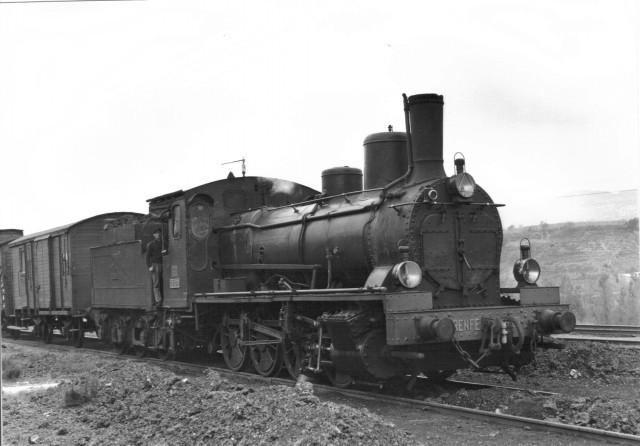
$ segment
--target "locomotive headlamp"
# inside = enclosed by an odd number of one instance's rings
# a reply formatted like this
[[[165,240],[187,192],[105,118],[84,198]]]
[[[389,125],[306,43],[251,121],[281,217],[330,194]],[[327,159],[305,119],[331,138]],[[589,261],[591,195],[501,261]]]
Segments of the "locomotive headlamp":
[[[456,193],[463,198],[471,198],[475,192],[476,183],[472,176],[465,172],[465,160],[462,154],[458,153],[454,156],[454,162],[456,170],[456,174],[449,179],[448,186],[450,193]],[[455,158],[458,154],[462,158]]]
[[[531,258],[531,249],[529,240],[525,238],[521,240],[520,246],[521,258],[515,262],[513,271],[514,277],[518,283],[519,286],[535,285],[540,276],[541,270],[537,261]]]
[[[396,265],[393,269],[392,273],[402,286],[410,289],[415,288],[420,285],[422,278],[422,271],[419,265],[412,261],[405,261]]]

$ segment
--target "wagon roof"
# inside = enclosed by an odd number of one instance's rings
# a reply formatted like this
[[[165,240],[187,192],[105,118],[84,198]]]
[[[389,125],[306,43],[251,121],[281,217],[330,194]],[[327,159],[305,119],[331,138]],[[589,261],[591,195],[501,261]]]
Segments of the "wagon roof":
[[[110,216],[131,215],[142,216],[142,214],[135,212],[110,212],[108,213],[101,214],[86,218],[82,220],[61,226],[23,236],[9,242],[9,246],[15,245],[40,238],[44,238],[64,233],[66,232],[75,226],[94,219],[112,217]]]

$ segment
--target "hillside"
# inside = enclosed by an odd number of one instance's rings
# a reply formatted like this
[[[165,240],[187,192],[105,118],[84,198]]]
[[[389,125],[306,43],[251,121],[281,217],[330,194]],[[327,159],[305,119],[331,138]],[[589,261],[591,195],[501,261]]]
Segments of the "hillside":
[[[625,221],[549,224],[516,228],[512,226],[505,230],[501,264],[502,287],[515,286],[512,272],[514,263],[519,257],[519,246],[521,238],[529,238],[532,249],[532,257],[540,263],[542,273],[538,285],[543,286],[560,286],[561,301],[570,304],[580,323],[623,324],[640,325],[640,264],[638,218]]]

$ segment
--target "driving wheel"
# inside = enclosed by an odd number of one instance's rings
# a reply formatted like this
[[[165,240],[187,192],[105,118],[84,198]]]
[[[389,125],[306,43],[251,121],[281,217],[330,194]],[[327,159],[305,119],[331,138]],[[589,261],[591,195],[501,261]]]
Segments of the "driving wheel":
[[[255,369],[261,376],[273,376],[279,372],[282,364],[282,353],[281,342],[268,344],[256,345],[250,347],[250,353],[252,362]],[[261,333],[253,332],[250,340],[262,341],[273,339]]]
[[[225,314],[221,328],[221,347],[224,359],[228,367],[233,371],[240,371],[247,367],[251,360],[247,347],[240,344],[241,338],[240,331],[240,327],[237,320],[231,320]]]

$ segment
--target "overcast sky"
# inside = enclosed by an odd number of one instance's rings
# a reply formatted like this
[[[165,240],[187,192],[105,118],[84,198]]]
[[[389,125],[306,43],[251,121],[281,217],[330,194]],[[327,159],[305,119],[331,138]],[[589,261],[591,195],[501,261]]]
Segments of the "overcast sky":
[[[363,141],[367,134],[383,131],[390,125],[404,132],[402,94],[438,93],[444,95],[444,156],[446,173],[453,174],[453,154],[462,151],[467,161],[467,170],[495,201],[508,205],[500,210],[505,225],[566,221],[568,211],[560,197],[592,191],[638,190],[640,133],[639,8],[636,1],[292,1],[145,1],[0,4],[0,192],[0,228],[19,228],[31,233],[112,211],[145,212],[148,198],[223,178],[231,170],[240,176],[240,164],[220,165],[245,157],[248,175],[277,177],[320,188],[322,169],[339,166],[363,167]]]

